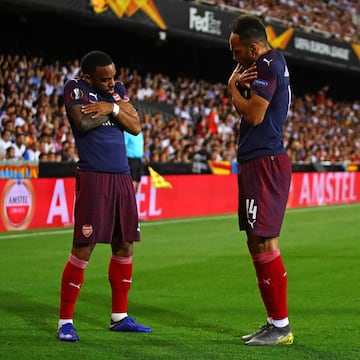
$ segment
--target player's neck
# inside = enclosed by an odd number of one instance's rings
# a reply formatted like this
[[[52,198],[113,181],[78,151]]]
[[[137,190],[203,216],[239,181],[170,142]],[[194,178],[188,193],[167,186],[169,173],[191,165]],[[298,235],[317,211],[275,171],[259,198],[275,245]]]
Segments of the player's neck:
[[[264,46],[259,49],[258,56],[256,60],[257,60],[262,56],[266,54],[272,50],[272,48],[271,47],[267,45],[268,46]]]

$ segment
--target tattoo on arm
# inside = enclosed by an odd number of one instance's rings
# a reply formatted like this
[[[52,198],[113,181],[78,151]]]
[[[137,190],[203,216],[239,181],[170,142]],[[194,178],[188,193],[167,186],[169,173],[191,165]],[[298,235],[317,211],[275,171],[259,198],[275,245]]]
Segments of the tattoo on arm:
[[[92,118],[90,114],[88,115],[82,115],[81,119],[77,122],[77,125],[78,129],[85,132],[93,129],[97,127],[108,120],[110,116],[106,115],[102,115],[95,118]]]
[[[91,118],[91,114],[83,114],[81,111],[81,105],[75,105],[70,109],[70,113],[73,120],[77,129],[80,131],[85,132],[89,131],[97,127],[103,123],[109,120],[110,116],[111,115],[102,115],[95,118]]]

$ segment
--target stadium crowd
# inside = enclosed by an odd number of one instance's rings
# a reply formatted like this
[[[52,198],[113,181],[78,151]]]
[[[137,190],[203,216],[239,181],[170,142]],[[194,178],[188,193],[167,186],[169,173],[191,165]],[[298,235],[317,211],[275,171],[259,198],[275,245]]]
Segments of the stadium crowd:
[[[350,42],[360,43],[360,2],[357,0],[329,0],[325,1],[319,0],[306,0],[304,1],[294,0],[199,0],[197,2],[215,6],[232,11],[236,9],[240,11],[252,13],[262,17],[268,22],[280,23],[286,26],[296,27],[308,32],[315,32],[326,37],[332,37]]]
[[[145,151],[145,163],[167,162],[192,163],[198,153],[204,154],[214,161],[236,161],[236,143],[239,124],[239,119],[233,108],[227,92],[227,85],[220,83],[209,83],[204,80],[181,77],[173,79],[164,74],[140,73],[135,69],[120,66],[117,78],[125,84],[131,101],[159,104],[164,104],[173,111],[166,118],[163,112],[140,112],[143,124]],[[41,57],[9,54],[0,54],[0,160],[65,161],[78,161],[77,151],[62,99],[62,89],[65,81],[79,74],[80,68],[78,59],[62,63],[56,61],[47,65]],[[285,131],[284,144],[293,162],[360,162],[360,100],[350,101],[338,101],[327,94],[329,89],[326,85],[316,93],[308,93],[301,96],[294,95]]]

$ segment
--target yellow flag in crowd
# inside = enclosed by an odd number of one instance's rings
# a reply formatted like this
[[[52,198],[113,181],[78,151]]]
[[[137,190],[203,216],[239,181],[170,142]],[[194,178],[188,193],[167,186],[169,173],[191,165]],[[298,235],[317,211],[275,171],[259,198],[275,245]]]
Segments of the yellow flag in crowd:
[[[212,173],[216,175],[228,175],[232,173],[232,166],[230,161],[213,161],[211,162],[212,168]]]
[[[155,171],[152,167],[148,166],[148,167],[150,174],[152,185],[153,187],[158,188],[172,188],[172,187],[171,183],[170,183],[163,178],[160,174]]]

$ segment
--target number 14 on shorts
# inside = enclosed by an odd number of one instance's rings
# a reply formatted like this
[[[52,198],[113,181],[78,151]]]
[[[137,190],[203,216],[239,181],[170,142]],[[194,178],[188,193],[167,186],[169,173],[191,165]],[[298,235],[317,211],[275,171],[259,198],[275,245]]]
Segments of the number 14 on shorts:
[[[255,200],[253,199],[246,199],[246,210],[248,222],[252,229],[253,228],[256,221],[257,211],[257,205],[255,205]]]

